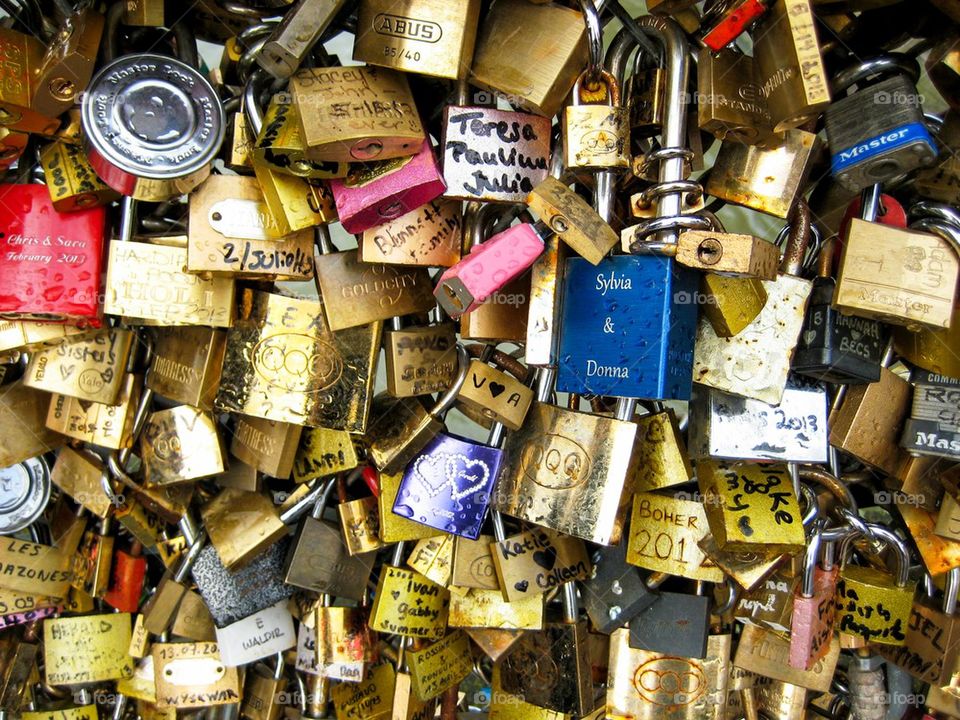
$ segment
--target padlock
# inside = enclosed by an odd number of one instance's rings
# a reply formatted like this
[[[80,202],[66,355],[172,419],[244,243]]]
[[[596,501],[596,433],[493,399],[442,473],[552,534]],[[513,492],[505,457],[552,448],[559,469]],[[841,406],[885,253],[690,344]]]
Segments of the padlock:
[[[278,653],[274,659],[275,667],[272,669],[263,661],[253,664],[244,680],[244,697],[240,707],[240,716],[249,720],[278,720],[283,709],[281,702],[281,694],[286,684],[284,676],[284,662],[282,653]]]
[[[434,291],[438,303],[451,317],[456,318],[475,310],[486,300],[524,273],[544,251],[545,238],[552,231],[541,223],[521,223],[471,248],[471,252],[457,264],[443,272]]]
[[[330,185],[341,224],[348,232],[358,234],[390,220],[394,220],[439,197],[446,190],[446,184],[440,173],[431,142],[426,141],[410,156],[355,165],[344,178],[331,180]]]
[[[166,410],[160,410],[151,414],[145,424],[141,438],[140,453],[143,459],[145,482],[149,485],[164,485],[190,481],[224,472],[225,466],[225,455],[214,418],[211,414],[185,404]]]
[[[563,122],[563,137],[566,167],[570,170],[604,168],[628,168],[631,164],[629,134],[629,110],[621,105],[619,87],[616,78],[605,71],[600,71],[597,77],[591,78],[586,71],[577,80],[572,91],[572,105],[565,108]]]
[[[730,141],[723,142],[704,188],[709,195],[768,214],[786,219],[790,213],[796,199],[805,188],[821,143],[817,134],[793,128],[762,147]]]
[[[701,129],[711,133],[721,140],[756,145],[767,143],[772,133],[772,124],[766,99],[757,80],[756,64],[754,59],[729,47],[714,52],[705,47],[699,54],[697,79],[700,96],[698,107],[698,124]]]
[[[329,331],[320,302],[255,291],[245,302],[242,314],[228,333],[222,380],[215,404],[220,409],[278,421],[343,430],[362,431],[366,423],[375,375],[373,370],[380,344],[381,322],[335,332]]]
[[[337,717],[350,718],[384,718],[391,717],[393,696],[396,676],[393,665],[388,662],[382,662],[372,669],[368,677],[360,683],[337,683],[332,687],[330,692]]]
[[[212,641],[216,639],[215,626],[211,615],[200,595],[192,590],[188,590],[183,596],[178,606],[170,627],[170,634],[177,636],[184,637],[197,642]]]
[[[104,25],[104,16],[92,8],[87,8],[68,17],[48,46],[45,54],[32,79],[33,89],[31,108],[42,115],[49,117],[58,117],[71,107],[89,83],[100,46]]]
[[[715,52],[719,52],[732,43],[767,11],[768,3],[763,0],[735,0],[731,2],[721,3],[722,11],[716,19],[709,17],[711,13],[705,13],[704,26],[701,30],[704,45],[709,49]]]
[[[49,392],[56,392],[79,399],[108,404],[116,404],[126,376],[124,372],[133,341],[133,332],[124,329],[106,328],[76,339],[70,339],[54,348],[39,351],[32,355],[24,376],[24,385]]]
[[[157,322],[169,326],[194,325],[229,327],[233,322],[235,283],[231,277],[203,277],[183,271],[188,265],[188,238],[179,237],[155,238],[140,242],[110,241],[106,288],[103,306],[104,313],[125,317],[132,324]]]
[[[821,114],[830,102],[830,89],[817,38],[814,16],[810,0],[773,0],[768,11],[754,28],[754,56],[756,60],[759,83],[767,100],[774,131],[780,133],[796,128]]]
[[[792,359],[800,334],[812,283],[800,277],[806,250],[811,235],[810,210],[804,203],[798,201],[792,222],[785,231],[787,239],[778,279],[763,283],[768,296],[765,307],[748,327],[732,338],[719,337],[707,320],[701,319],[698,329],[693,361],[693,377],[696,382],[727,392],[773,404],[781,401]],[[756,341],[762,337],[762,343]]]
[[[285,540],[280,540],[239,570],[234,572],[228,571],[221,562],[215,548],[209,544],[200,551],[191,569],[193,579],[217,626],[222,627],[259,611],[291,596],[296,589],[284,581],[283,565],[289,543]]]
[[[461,256],[463,222],[460,202],[439,197],[397,218],[365,230],[360,241],[360,261],[367,263],[381,262],[389,264],[449,267],[457,263]]]
[[[358,61],[423,75],[453,79],[464,77],[469,70],[473,56],[480,10],[479,0],[458,0],[452,3],[435,0],[405,0],[399,5],[388,0],[365,0],[360,4],[353,58]]]
[[[695,269],[730,275],[755,278],[767,281],[776,279],[779,253],[775,244],[752,235],[727,233],[722,228],[718,228],[719,232],[712,231],[690,230],[681,233],[678,240],[675,257],[679,263]]]
[[[103,183],[93,170],[80,145],[58,140],[48,145],[40,151],[40,160],[54,209],[60,212],[71,212],[99,206],[108,205],[120,197],[119,193]]]
[[[586,201],[554,177],[549,177],[534,188],[526,198],[526,203],[541,220],[565,243],[579,255],[595,265],[600,263],[603,258],[617,243],[616,233],[600,217]]]
[[[234,571],[245,566],[269,547],[288,534],[288,529],[279,518],[270,500],[260,493],[248,492],[226,487],[203,507],[201,513],[211,544],[216,550],[221,563],[229,570]],[[237,523],[237,518],[242,518],[241,522]]]
[[[563,623],[546,625],[542,631],[525,633],[502,660],[501,677],[504,691],[522,697],[531,704],[565,713],[584,715],[593,710],[593,701],[589,657],[587,653],[586,623],[578,619],[575,584],[567,583],[561,587],[564,613]],[[553,661],[548,665],[539,660],[548,655]]]
[[[601,545],[616,545],[622,533],[627,493],[623,492],[627,478],[634,475],[636,464],[633,449],[638,427],[632,422],[560,408],[546,402],[551,388],[545,383],[529,411],[525,423],[518,431],[509,433],[503,447],[504,457],[493,508],[508,515]],[[565,507],[577,507],[577,513],[565,512]]]
[[[236,416],[230,450],[231,454],[243,462],[272,477],[285,479],[290,477],[303,428],[295,425],[245,416]]]
[[[501,423],[510,430],[519,430],[533,400],[533,391],[519,380],[507,373],[480,360],[471,360],[466,380],[460,387],[457,397],[457,401],[465,412],[478,413],[483,420]]]
[[[674,654],[678,656],[699,659],[706,658],[709,635],[710,600],[706,595],[668,592],[660,592],[657,600],[635,617],[630,624],[630,647],[647,652]]]
[[[368,613],[365,594],[361,607],[329,607],[322,595],[320,605],[314,610],[316,631],[316,662],[322,676],[348,681],[355,682],[365,679],[368,667],[378,659],[377,636],[367,625]]]
[[[806,671],[827,654],[831,643],[836,609],[835,596],[839,569],[835,566],[818,563],[825,531],[818,528],[812,534],[804,554],[804,565],[800,584],[793,599],[793,609],[790,630],[790,642],[789,665]]]
[[[313,47],[320,39],[338,13],[344,6],[344,0],[300,0],[295,7],[286,11],[282,21],[274,27],[271,34],[265,42],[261,51],[255,55],[255,59],[262,69],[279,79],[289,79],[297,70]]]
[[[372,629],[407,637],[440,640],[446,633],[446,623],[449,610],[450,594],[448,590],[434,583],[415,571],[403,569],[392,564],[385,564],[382,568],[374,598],[369,625]]]
[[[280,173],[319,180],[346,177],[349,168],[346,162],[330,161],[316,161],[306,158],[306,150],[301,133],[301,122],[298,109],[286,97],[278,95],[271,100],[264,114],[261,128],[253,144],[252,151],[252,162]]]
[[[256,278],[309,280],[314,273],[313,236],[306,226],[293,228],[283,219],[275,214],[257,178],[214,174],[190,195],[190,216],[186,268],[188,272]],[[306,219],[309,225],[320,223],[320,217]],[[295,177],[290,182],[303,182]]]
[[[912,328],[923,326],[939,329],[950,327],[956,293],[957,278],[960,273],[960,231],[949,224],[923,217],[912,224],[910,231],[881,226],[864,219],[855,219],[850,222],[840,262],[834,306],[843,312]],[[877,194],[875,186],[863,192],[870,198]],[[865,250],[865,239],[869,235],[871,249]]]
[[[364,162],[412,156],[423,148],[426,138],[406,76],[394,70],[372,67],[302,69],[291,77],[289,87],[293,103],[299,111],[306,157],[313,160],[343,162]]]
[[[4,634],[0,642],[0,667],[4,668],[0,674],[0,707],[7,712],[18,713],[27,695],[28,680],[35,670],[36,660],[40,647],[39,641],[40,621],[34,621],[21,629],[15,629]]]
[[[665,69],[658,64],[656,57],[639,50],[634,57],[633,73],[624,81],[624,95],[629,113],[629,119],[632,138],[643,138],[659,134],[663,124],[665,104]]]
[[[830,648],[826,655],[808,671],[792,668],[789,664],[789,640],[778,633],[755,625],[748,625],[743,628],[733,662],[734,666],[780,682],[787,682],[817,692],[826,692],[830,690],[840,653],[840,641],[834,636],[830,641]]]
[[[123,22],[127,25],[135,26],[158,27],[164,27],[164,2],[157,0],[125,0],[123,11]]]
[[[696,460],[708,458],[811,463],[826,463],[828,458],[828,398],[822,385],[789,375],[780,403],[776,408],[766,403],[698,385],[694,389],[689,416],[689,456]]]
[[[101,599],[108,589],[115,537],[112,534],[112,518],[107,518],[99,522],[99,529],[88,529],[84,535],[74,559],[74,568],[73,587],[84,592],[92,598]]]
[[[702,305],[703,313],[718,337],[733,337],[744,331],[757,317],[762,311],[768,299],[767,293],[762,281],[752,277],[740,277],[708,272],[702,275],[700,282],[700,289],[702,296],[699,300]]]
[[[871,642],[888,645],[901,645],[905,643],[910,614],[916,587],[909,582],[909,554],[903,541],[887,527],[867,523],[867,527],[875,537],[892,549],[896,563],[894,574],[865,566],[854,566],[847,562],[852,545],[853,535],[840,545],[841,566],[836,595],[836,628],[838,632],[861,636]]]
[[[158,643],[153,646],[151,653],[153,659],[156,688],[157,708],[173,708],[179,710],[240,703],[242,698],[237,668],[224,665],[217,643],[202,642],[198,643]]]
[[[37,89],[34,77],[44,58],[44,45],[38,38],[5,27],[0,34],[0,53],[6,60],[4,76],[4,89],[0,99],[0,125],[9,130],[27,133],[35,133],[47,136],[53,135],[59,127],[59,121],[53,116],[46,116],[32,108],[32,102]]]
[[[792,364],[793,372],[835,384],[859,384],[879,381],[880,375],[880,360],[887,343],[886,333],[880,323],[874,320],[839,313],[832,306],[836,283],[829,272],[834,249],[828,243],[819,254],[818,275],[814,281],[804,325]]]
[[[144,630],[155,635],[160,635],[167,631],[182,600],[188,589],[185,583],[206,544],[207,538],[205,532],[192,543],[187,551],[180,559],[175,570],[168,570],[161,579],[153,593],[141,609]],[[209,549],[215,554],[215,550]]]
[[[761,551],[795,554],[804,548],[805,540],[798,498],[792,484],[787,467],[783,465],[762,465],[750,463],[716,463],[712,461],[702,461],[696,464],[700,490],[703,495],[709,527],[720,549]]]
[[[292,615],[285,602],[279,602],[223,627],[216,627],[215,631],[222,661],[225,666],[232,667],[250,664],[274,654],[293,648],[296,644],[296,635]]]
[[[320,427],[304,428],[301,443],[294,458],[293,477],[295,482],[300,483],[350,470],[356,467],[359,461],[352,437],[347,432]]]
[[[587,60],[587,36],[584,17],[580,12],[558,6],[536,7],[524,0],[507,0],[496,5],[486,17],[478,33],[470,77],[472,83],[510,99],[511,103],[549,118],[558,114],[564,99],[569,93]],[[504,40],[521,27],[525,29],[525,42],[512,46],[509,59],[504,52]]]
[[[333,252],[325,250],[316,260],[316,277],[325,318],[331,331],[340,331],[374,323],[394,317],[433,310],[434,302],[430,290],[430,279],[426,268],[390,265],[378,263],[368,264],[360,262],[356,251]]]
[[[383,335],[387,385],[387,392],[394,397],[410,397],[444,391],[453,381],[456,375],[456,334],[454,326],[448,322],[441,324],[407,328],[397,327],[385,331]]]
[[[50,323],[34,321],[12,321],[0,320],[0,351],[21,350],[25,352],[46,346],[50,346],[58,344],[69,337],[89,333],[89,328],[81,327],[71,324]]]
[[[46,188],[38,184],[0,186],[2,205],[0,221],[5,229],[0,245],[4,260],[0,277],[9,289],[0,303],[0,313],[8,320],[40,320],[46,322],[70,322],[78,325],[100,327],[100,286],[102,248],[105,237],[105,212],[103,208],[92,208],[72,213],[62,213],[56,210]]]
[[[622,542],[619,546],[596,548],[591,557],[593,572],[583,583],[582,599],[593,629],[604,634],[609,634],[622,627],[659,600],[658,594],[648,589],[636,568],[628,565],[626,559],[627,544]]]
[[[538,528],[498,540],[490,546],[499,584],[506,600],[512,602],[535,597],[569,582],[586,579],[591,574],[592,566],[583,541]]]
[[[88,159],[97,174],[105,184],[122,194],[139,200],[164,201],[194,189],[209,176],[212,161],[218,154],[225,135],[226,120],[223,108],[212,86],[197,70],[184,62],[166,56],[143,53],[111,58],[91,80],[82,102],[82,120]],[[158,92],[176,100],[162,113],[162,122],[152,107]],[[182,47],[181,53],[185,58],[190,52]],[[108,23],[106,34],[112,33]]]
[[[472,670],[470,659],[470,647],[468,635],[461,631],[453,631],[442,639],[425,648],[409,651],[407,655],[412,683],[411,687],[416,698],[422,702],[434,699],[450,687],[458,684],[470,674]]]
[[[146,387],[172,401],[194,406],[202,410],[212,410],[213,402],[220,380],[220,374],[226,343],[226,333],[221,330],[198,327],[185,327],[173,329],[159,327],[153,329],[154,344],[152,362],[146,378]]]
[[[878,382],[848,388],[839,407],[832,408],[829,420],[831,445],[852,456],[868,466],[877,468],[889,474],[895,474],[902,463],[905,454],[899,445],[902,428],[910,409],[911,385],[886,367],[893,358],[889,350],[881,364],[881,374]]]
[[[285,583],[310,590],[357,600],[362,599],[373,564],[373,553],[352,556],[347,552],[337,527],[321,519],[327,502],[335,484],[331,479],[324,481],[324,492],[317,501],[310,515],[305,515],[300,522],[284,563]]]
[[[919,168],[932,165],[938,156],[937,146],[926,127],[915,81],[920,72],[916,62],[893,56],[882,56],[845,69],[833,83],[833,94],[840,94],[870,78],[885,74],[889,76],[833,102],[825,112],[827,133],[832,159],[832,172],[838,183],[855,192],[879,182],[885,182]],[[865,118],[873,121],[864,126]]]
[[[380,537],[380,522],[378,500],[375,496],[368,496],[355,500],[348,500],[345,495],[340,498],[338,506],[342,534],[349,554],[354,555],[362,554],[378,550],[387,545]],[[338,480],[338,490],[341,485]]]
[[[930,455],[960,460],[960,428],[957,409],[960,404],[960,381],[952,378],[943,378],[928,371],[912,369],[913,396],[911,412],[905,423],[900,445],[913,455]]]
[[[135,613],[139,607],[146,570],[147,560],[142,555],[142,546],[135,540],[131,543],[130,552],[122,551],[115,551],[113,555],[113,570],[109,587],[103,597],[104,602],[121,612]]]
[[[613,632],[610,645],[609,680],[606,695],[608,712],[648,720],[659,717],[719,720],[724,717],[728,672],[731,650],[731,636],[727,634],[709,636],[705,659],[686,658],[673,653],[658,653],[632,648],[629,642],[631,630],[624,627]]]

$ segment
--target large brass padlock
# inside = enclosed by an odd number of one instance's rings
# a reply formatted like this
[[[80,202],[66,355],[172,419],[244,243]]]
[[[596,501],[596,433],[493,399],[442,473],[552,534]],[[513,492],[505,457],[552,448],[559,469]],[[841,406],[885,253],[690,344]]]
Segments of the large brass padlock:
[[[565,109],[563,121],[565,160],[568,169],[585,168],[628,168],[631,164],[629,133],[629,110],[621,105],[619,85],[612,75],[603,71],[597,79],[591,80],[584,72],[578,79],[572,91],[573,104]]]

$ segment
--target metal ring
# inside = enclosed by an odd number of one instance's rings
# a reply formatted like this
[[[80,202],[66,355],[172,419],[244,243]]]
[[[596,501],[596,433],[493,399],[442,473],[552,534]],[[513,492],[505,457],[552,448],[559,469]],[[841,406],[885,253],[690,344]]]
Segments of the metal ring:
[[[634,231],[634,238],[630,244],[630,253],[635,254],[646,254],[641,248],[653,248],[654,243],[644,242],[645,237],[667,230],[713,230],[713,224],[710,219],[697,215],[680,215],[678,216],[652,218],[639,224]],[[659,242],[656,244],[666,247],[675,247],[675,243],[669,242]]]
[[[941,220],[955,226],[960,230],[960,210],[950,205],[923,200],[918,202],[911,206],[908,212],[908,216],[911,221],[927,218]]]
[[[651,207],[654,201],[661,196],[670,193],[682,193],[690,196],[687,200],[694,199],[695,203],[702,198],[704,193],[702,185],[696,181],[690,180],[677,180],[656,184],[644,189],[637,194],[644,208]]]

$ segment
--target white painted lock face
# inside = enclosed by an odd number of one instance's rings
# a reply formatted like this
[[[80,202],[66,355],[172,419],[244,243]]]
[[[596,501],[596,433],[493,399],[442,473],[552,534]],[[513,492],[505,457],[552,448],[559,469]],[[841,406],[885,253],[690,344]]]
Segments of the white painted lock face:
[[[165,682],[171,685],[182,686],[206,686],[213,685],[222,679],[225,673],[225,666],[219,659],[211,657],[199,658],[181,658],[172,660],[165,665],[163,670]]]

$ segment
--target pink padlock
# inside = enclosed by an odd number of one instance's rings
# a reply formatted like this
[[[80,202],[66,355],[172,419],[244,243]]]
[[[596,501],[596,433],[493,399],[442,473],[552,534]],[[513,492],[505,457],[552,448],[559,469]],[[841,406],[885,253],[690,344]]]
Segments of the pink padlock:
[[[417,155],[353,166],[346,178],[330,180],[330,185],[341,223],[349,233],[356,234],[394,219],[427,203],[444,193],[446,186],[429,140],[426,140]]]
[[[467,256],[443,273],[434,292],[438,302],[450,317],[456,318],[475,309],[489,297],[526,271],[544,251],[544,241],[552,232],[547,225],[539,222],[535,224],[523,223],[509,228],[479,245],[475,245]]]

